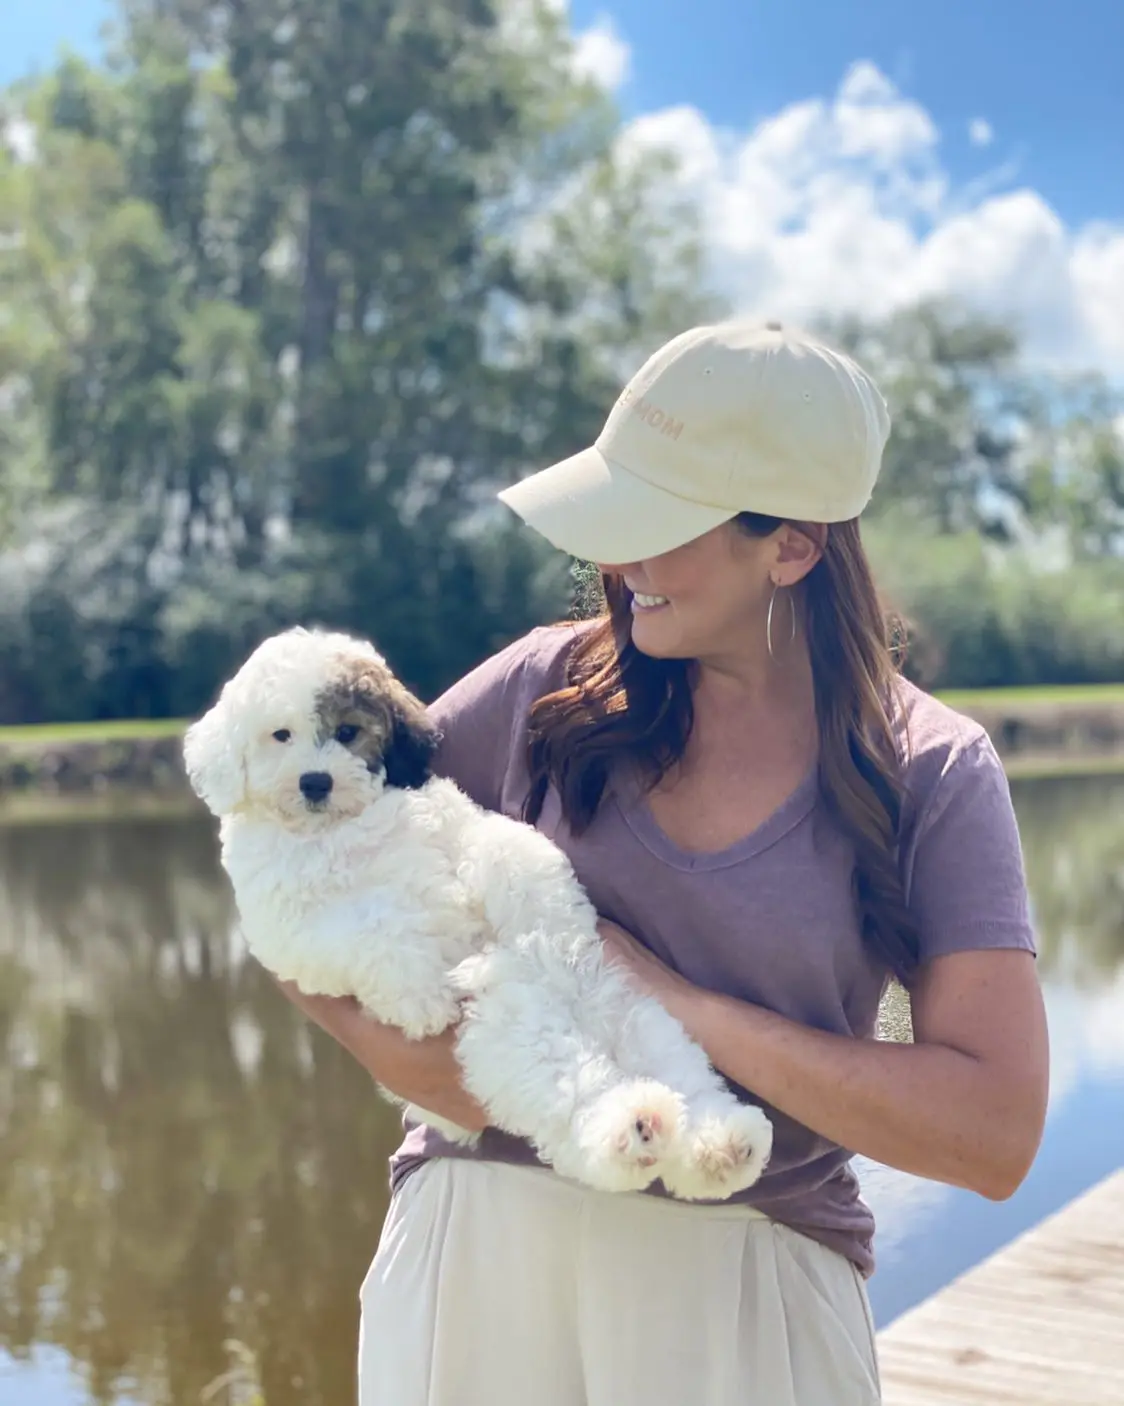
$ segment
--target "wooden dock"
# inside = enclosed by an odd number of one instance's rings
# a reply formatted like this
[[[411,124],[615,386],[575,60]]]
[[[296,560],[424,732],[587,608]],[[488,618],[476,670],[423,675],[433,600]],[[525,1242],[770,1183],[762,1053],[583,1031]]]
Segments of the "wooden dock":
[[[888,1326],[879,1335],[884,1406],[1099,1406],[1124,1406],[1124,1173],[1122,1169]]]

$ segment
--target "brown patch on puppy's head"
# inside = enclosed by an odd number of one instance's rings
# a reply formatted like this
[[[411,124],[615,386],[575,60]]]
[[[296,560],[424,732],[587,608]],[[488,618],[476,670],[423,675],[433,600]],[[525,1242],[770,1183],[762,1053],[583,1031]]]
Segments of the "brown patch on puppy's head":
[[[420,788],[430,777],[430,762],[441,738],[422,705],[400,682],[382,662],[368,658],[343,660],[331,683],[318,693],[315,702],[319,740],[334,739],[364,761],[371,772],[385,769],[386,784],[404,788]]]

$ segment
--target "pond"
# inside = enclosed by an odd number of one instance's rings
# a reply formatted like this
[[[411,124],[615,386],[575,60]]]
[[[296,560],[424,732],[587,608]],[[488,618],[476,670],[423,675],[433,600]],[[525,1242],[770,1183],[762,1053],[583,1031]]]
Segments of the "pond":
[[[375,1244],[387,1197],[385,1160],[397,1140],[398,1121],[351,1059],[306,1024],[255,967],[244,963],[207,821],[142,818],[0,827],[0,1133],[0,1406],[86,1406],[91,1403],[197,1406],[206,1392],[220,1406],[250,1401],[259,1384],[270,1406],[344,1406],[352,1400],[358,1286]],[[1053,1076],[1048,1130],[1037,1165],[1018,1195],[1001,1205],[864,1164],[863,1183],[879,1217],[879,1268],[870,1285],[877,1321],[884,1324],[1124,1162],[1124,777],[1017,782],[1014,787],[1032,888],[1052,1034]]]

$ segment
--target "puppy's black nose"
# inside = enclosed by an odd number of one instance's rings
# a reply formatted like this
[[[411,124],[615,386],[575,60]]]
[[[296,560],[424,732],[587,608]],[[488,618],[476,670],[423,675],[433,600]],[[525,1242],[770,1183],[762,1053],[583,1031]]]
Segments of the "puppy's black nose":
[[[326,772],[309,772],[301,775],[299,779],[299,787],[302,794],[307,800],[315,802],[324,800],[331,792],[333,785],[332,775]]]

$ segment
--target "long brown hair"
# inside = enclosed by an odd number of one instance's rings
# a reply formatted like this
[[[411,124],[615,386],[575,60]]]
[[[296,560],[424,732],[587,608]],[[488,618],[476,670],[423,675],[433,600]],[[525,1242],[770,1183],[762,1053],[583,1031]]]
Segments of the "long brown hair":
[[[902,794],[902,764],[892,724],[899,645],[895,626],[882,611],[856,520],[829,526],[822,557],[803,582],[803,610],[812,670],[819,741],[818,781],[823,804],[854,846],[853,894],[863,939],[873,955],[904,981],[918,964],[917,930],[905,902],[898,857]],[[539,700],[531,709],[529,752],[531,786],[523,814],[532,823],[539,817],[549,785],[556,786],[566,822],[580,834],[598,811],[614,763],[626,758],[642,765],[654,785],[683,754],[694,722],[691,661],[654,659],[635,649],[629,634],[629,596],[619,578],[605,575],[601,582],[601,608],[597,622],[579,636],[568,662],[567,686]],[[782,519],[743,512],[735,521],[748,534],[767,537],[782,525]]]

